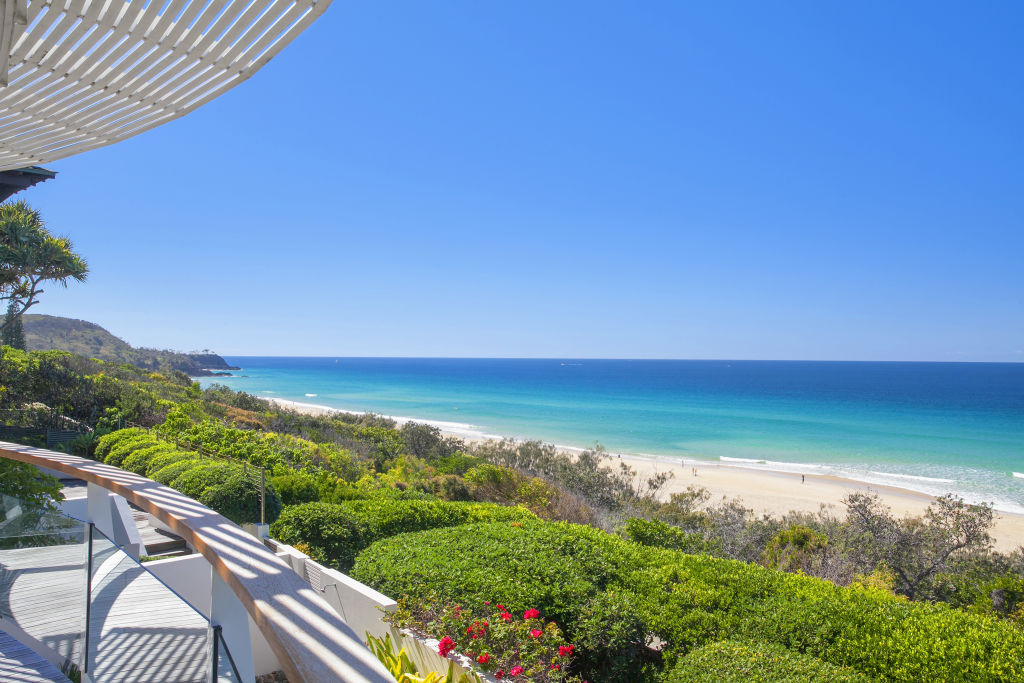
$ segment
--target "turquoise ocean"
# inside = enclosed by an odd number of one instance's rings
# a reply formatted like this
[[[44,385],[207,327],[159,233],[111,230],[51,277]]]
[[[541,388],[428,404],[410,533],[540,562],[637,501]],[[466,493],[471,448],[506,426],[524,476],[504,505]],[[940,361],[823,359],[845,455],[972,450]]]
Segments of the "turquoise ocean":
[[[231,377],[203,378],[204,387],[217,382],[251,394],[355,412],[369,412],[432,423],[468,438],[507,436],[541,440],[567,447],[586,448],[599,443],[611,452],[689,461],[704,461],[785,472],[834,475],[938,495],[952,491],[973,502],[989,501],[1003,511],[1024,513],[1024,363],[948,363],[518,359],[226,357],[229,363],[242,367]]]

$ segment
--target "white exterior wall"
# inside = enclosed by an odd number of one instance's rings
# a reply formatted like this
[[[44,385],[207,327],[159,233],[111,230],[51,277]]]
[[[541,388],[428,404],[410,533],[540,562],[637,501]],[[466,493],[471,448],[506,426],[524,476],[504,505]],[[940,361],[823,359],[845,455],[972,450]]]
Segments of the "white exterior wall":
[[[213,582],[212,568],[202,555],[194,554],[186,556],[146,562],[145,567],[206,617],[211,618]],[[247,614],[253,665],[256,676],[281,670],[280,664],[266,640],[252,619]],[[221,623],[230,646],[227,634],[230,625],[214,618],[214,623]],[[238,655],[232,649],[232,654],[238,664]]]
[[[290,546],[272,540],[272,547],[276,547],[276,554],[283,559],[305,580],[310,581],[310,563],[320,574],[320,581],[324,586],[322,596],[360,637],[365,638],[367,633],[378,638],[390,635],[396,651],[404,647],[421,675],[434,671],[444,674],[452,662],[455,666],[455,673],[472,671],[472,662],[466,657],[453,655],[448,658],[441,657],[438,652],[438,639],[420,638],[408,631],[397,629],[385,620],[385,613],[395,611],[397,604],[395,600],[338,571],[323,567],[312,560],[305,554]],[[497,679],[485,674],[478,674],[483,681],[498,683]]]

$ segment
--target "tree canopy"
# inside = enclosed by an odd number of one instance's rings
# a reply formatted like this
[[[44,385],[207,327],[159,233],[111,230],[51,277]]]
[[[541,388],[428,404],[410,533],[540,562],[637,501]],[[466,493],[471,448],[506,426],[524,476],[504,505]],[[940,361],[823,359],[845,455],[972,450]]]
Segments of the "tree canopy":
[[[38,211],[32,208],[22,200],[0,204],[0,303],[6,303],[10,308],[10,313],[0,325],[0,331],[15,322],[25,311],[38,302],[38,297],[45,291],[40,287],[46,282],[54,282],[64,287],[72,280],[81,282],[86,279],[88,268],[86,261],[73,251],[73,245],[68,238],[55,236],[47,229]]]

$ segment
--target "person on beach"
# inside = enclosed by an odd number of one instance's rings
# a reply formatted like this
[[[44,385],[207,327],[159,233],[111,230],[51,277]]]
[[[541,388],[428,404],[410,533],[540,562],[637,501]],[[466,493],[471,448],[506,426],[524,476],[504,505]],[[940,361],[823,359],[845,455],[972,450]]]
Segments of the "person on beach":
[[[802,474],[801,477],[801,483],[804,484],[805,482],[805,475]]]

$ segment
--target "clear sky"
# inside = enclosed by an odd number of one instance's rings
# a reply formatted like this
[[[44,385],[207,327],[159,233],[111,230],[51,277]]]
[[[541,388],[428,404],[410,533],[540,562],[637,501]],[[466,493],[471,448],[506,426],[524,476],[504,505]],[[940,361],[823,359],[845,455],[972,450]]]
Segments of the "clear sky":
[[[251,80],[183,119],[108,148],[50,164],[59,177],[22,195],[42,210],[53,231],[70,235],[93,269],[87,284],[49,291],[35,311],[96,321],[133,344],[229,354],[967,360],[1024,361],[1024,9],[1020,2],[552,2],[548,1],[336,2],[320,20]]]

